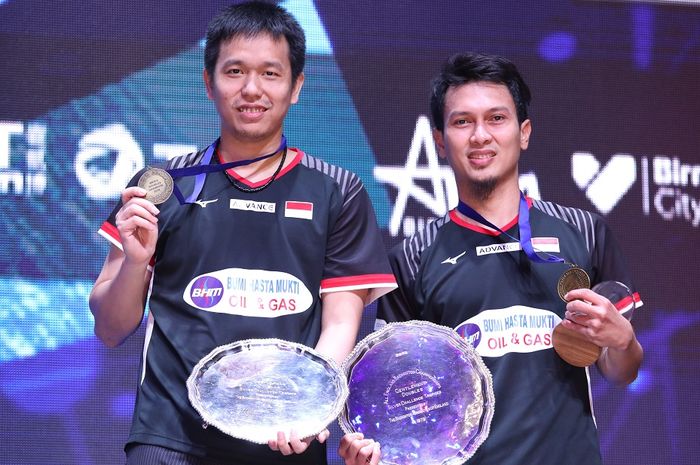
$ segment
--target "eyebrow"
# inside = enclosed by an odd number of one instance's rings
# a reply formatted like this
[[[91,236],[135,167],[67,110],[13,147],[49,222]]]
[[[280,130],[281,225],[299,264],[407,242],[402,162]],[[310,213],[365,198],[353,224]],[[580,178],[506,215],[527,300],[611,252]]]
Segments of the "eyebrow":
[[[510,108],[506,106],[497,106],[489,108],[484,112],[489,113],[503,112],[512,113]],[[476,112],[464,110],[456,110],[449,113],[448,117],[452,118],[456,116],[466,116],[474,114]]]
[[[261,63],[264,68],[272,67],[281,70],[285,69],[284,68],[283,64],[276,60],[269,61],[265,61]],[[242,60],[233,58],[227,60],[223,63],[221,67],[224,68],[229,66],[238,65],[243,65],[246,63]]]

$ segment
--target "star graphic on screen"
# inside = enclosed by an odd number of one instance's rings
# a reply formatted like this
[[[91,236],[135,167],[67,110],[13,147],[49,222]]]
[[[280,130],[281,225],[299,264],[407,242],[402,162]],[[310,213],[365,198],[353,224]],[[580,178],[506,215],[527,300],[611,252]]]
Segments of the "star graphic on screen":
[[[375,166],[374,171],[375,179],[379,182],[391,185],[398,190],[393,211],[389,223],[389,231],[392,236],[398,236],[405,215],[408,199],[412,198],[428,209],[437,217],[444,215],[450,207],[456,205],[458,198],[457,189],[451,169],[448,165],[440,165],[428,117],[421,115],[417,120],[413,136],[404,166]],[[527,195],[535,199],[540,199],[539,183],[535,172],[526,172],[519,175],[520,188]],[[428,181],[432,192],[421,186],[415,181]],[[426,164],[419,165],[420,154],[425,151]],[[409,235],[415,231],[403,231]]]
[[[418,118],[406,160],[405,166],[375,166],[374,175],[377,181],[394,186],[398,191],[394,207],[389,224],[389,230],[392,236],[396,236],[399,232],[402,220],[404,216],[408,199],[413,198],[437,216],[443,215],[447,210],[449,204],[456,203],[457,195],[456,187],[449,167],[439,163],[437,152],[433,141],[429,119],[421,114]],[[429,182],[432,189],[432,193],[416,183],[417,180]],[[420,155],[425,150],[427,165],[418,165]]]

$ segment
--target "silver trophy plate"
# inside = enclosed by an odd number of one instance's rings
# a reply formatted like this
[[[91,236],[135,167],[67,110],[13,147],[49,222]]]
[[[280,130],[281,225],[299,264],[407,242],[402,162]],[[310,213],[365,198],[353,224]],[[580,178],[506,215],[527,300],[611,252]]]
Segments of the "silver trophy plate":
[[[488,436],[495,403],[490,372],[472,346],[450,328],[423,321],[411,321],[403,323],[391,323],[361,340],[344,363],[350,392],[344,409],[339,418],[340,427],[347,433],[359,432],[381,444],[381,465],[456,465],[467,461]]]
[[[318,435],[336,418],[342,409],[348,394],[346,377],[333,360],[323,356],[307,346],[277,339],[250,339],[215,348],[196,365],[187,381],[189,400],[206,424],[212,425],[228,435],[260,444],[266,444],[271,439],[276,439],[278,430],[284,432],[288,438],[293,429],[300,438]]]

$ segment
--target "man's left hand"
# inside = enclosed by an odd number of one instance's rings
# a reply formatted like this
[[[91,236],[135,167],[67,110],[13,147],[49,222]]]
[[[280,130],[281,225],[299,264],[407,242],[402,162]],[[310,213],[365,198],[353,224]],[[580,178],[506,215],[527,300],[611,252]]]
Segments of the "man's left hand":
[[[610,347],[624,351],[635,339],[634,331],[631,324],[607,298],[589,289],[577,289],[569,292],[565,296],[568,302],[566,306],[565,319],[561,321],[563,326],[584,335],[590,341],[601,347]]]
[[[281,452],[283,455],[300,454],[304,452],[312,441],[316,440],[320,443],[324,443],[331,433],[327,428],[315,437],[311,437],[300,439],[294,430],[291,431],[288,441],[284,432],[277,432],[277,439],[272,439],[268,441],[268,445],[272,450]]]

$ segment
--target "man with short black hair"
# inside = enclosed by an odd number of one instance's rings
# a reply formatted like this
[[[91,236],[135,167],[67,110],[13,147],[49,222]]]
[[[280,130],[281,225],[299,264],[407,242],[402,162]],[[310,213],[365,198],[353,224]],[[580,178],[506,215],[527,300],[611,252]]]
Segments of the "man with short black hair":
[[[239,340],[277,338],[309,346],[340,363],[354,345],[364,306],[396,286],[386,256],[370,200],[358,176],[288,146],[282,132],[286,112],[298,99],[304,80],[305,37],[300,25],[282,8],[265,2],[249,2],[224,9],[210,24],[207,33],[204,78],[207,93],[220,115],[220,138],[205,150],[173,159],[164,167],[174,173],[188,173],[174,179],[175,194],[157,207],[137,184],[143,173],[137,173],[99,233],[113,243],[89,299],[97,335],[107,346],[117,346],[138,328],[148,299],[149,311],[141,373],[131,431],[126,445],[127,465],[325,464],[327,429],[315,438],[286,437],[281,432],[265,446],[234,439],[213,428],[202,428],[202,419],[189,403],[186,381],[196,363],[215,348]],[[281,276],[292,285],[282,294],[265,289],[246,289],[245,299],[235,295],[228,283],[272,282]]]
[[[459,195],[459,206],[394,248],[389,257],[400,287],[379,300],[378,319],[389,321],[425,320],[451,327],[474,345],[493,375],[495,402],[489,436],[467,463],[494,465],[592,465],[601,463],[597,432],[592,409],[588,370],[565,362],[553,349],[552,338],[556,323],[602,350],[596,366],[605,378],[616,384],[627,385],[636,378],[643,352],[630,323],[608,299],[589,289],[563,286],[561,277],[574,270],[580,277],[589,276],[592,285],[606,281],[619,281],[634,289],[610,230],[600,216],[586,211],[528,198],[519,189],[518,163],[521,151],[528,148],[532,128],[527,111],[531,93],[514,64],[502,57],[480,54],[459,54],[450,58],[432,84],[431,107],[435,140],[440,156],[446,158],[453,172]],[[349,434],[342,439],[339,452],[348,465],[377,465],[381,453],[379,444],[359,434]],[[633,292],[628,305],[640,300]]]

